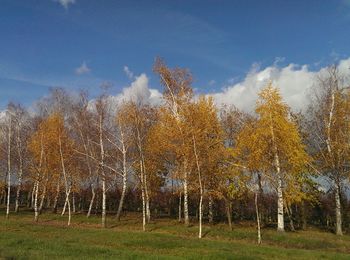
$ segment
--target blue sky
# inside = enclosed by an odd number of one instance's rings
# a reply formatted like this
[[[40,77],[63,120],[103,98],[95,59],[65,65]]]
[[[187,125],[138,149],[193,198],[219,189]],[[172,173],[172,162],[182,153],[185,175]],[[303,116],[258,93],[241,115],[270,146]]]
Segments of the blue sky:
[[[71,90],[88,89],[92,96],[98,94],[100,85],[104,82],[109,82],[114,86],[110,89],[111,94],[116,94],[132,82],[123,69],[126,65],[135,76],[146,72],[151,88],[159,88],[158,78],[151,72],[155,56],[162,56],[170,66],[189,67],[194,75],[196,90],[201,93],[216,92],[228,85],[243,80],[254,64],[258,64],[262,68],[278,64],[282,67],[291,64],[309,65],[309,70],[316,70],[330,63],[350,57],[350,1],[303,0],[283,1],[242,1],[206,0],[197,1],[185,0],[171,1],[161,0],[157,1],[59,0],[0,0],[0,107],[4,107],[10,100],[29,105],[36,99],[48,93],[48,87],[61,86]]]

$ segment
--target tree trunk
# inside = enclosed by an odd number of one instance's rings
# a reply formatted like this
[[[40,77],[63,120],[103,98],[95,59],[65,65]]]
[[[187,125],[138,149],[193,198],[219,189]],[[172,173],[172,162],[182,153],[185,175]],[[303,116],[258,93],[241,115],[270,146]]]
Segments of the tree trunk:
[[[38,209],[38,203],[39,187],[39,182],[40,181],[36,180],[35,190],[34,205],[35,217],[34,219],[37,223],[38,219],[39,212]]]
[[[11,130],[12,124],[12,116],[10,115],[8,130],[8,139],[7,158],[7,178],[8,176],[7,185],[7,201],[6,214],[6,218],[10,217],[9,216],[10,208],[10,201],[11,183],[11,134],[12,128]]]
[[[260,246],[261,242],[261,232],[260,221],[260,217],[258,203],[258,192],[256,192],[255,195],[255,207],[256,213],[257,225],[257,229],[258,243]]]
[[[67,196],[68,210],[68,221],[67,225],[70,226],[71,222],[71,206],[69,198],[70,192],[70,191],[69,189]]]
[[[92,207],[94,202],[95,196],[95,190],[93,184],[91,186],[92,193],[92,197],[90,201],[89,207],[87,215],[87,218],[89,218],[91,214]]]
[[[147,186],[145,186],[146,203],[146,212],[147,222],[149,223],[151,219],[150,203],[147,189]]]
[[[75,194],[73,191],[72,195],[72,199],[73,213],[76,213],[76,206],[75,201],[76,203],[75,198]]]
[[[35,194],[36,188],[36,181],[33,186],[31,197],[31,208],[34,209],[34,204],[35,196],[36,192]]]
[[[178,221],[181,222],[182,220],[182,192],[180,192],[179,198],[178,213]]]
[[[198,237],[201,238],[202,238],[202,218],[203,214],[202,210],[203,198],[203,192],[201,187],[200,190],[201,188],[200,195],[199,210],[199,232]]]
[[[335,197],[335,206],[336,224],[336,234],[339,235],[343,235],[342,230],[342,226],[341,209],[340,192],[340,185],[338,184],[336,184]]]
[[[20,165],[19,174],[18,185],[16,193],[15,209],[16,214],[18,212],[19,208],[19,199],[21,190],[22,182],[22,175],[23,173],[22,168]]]
[[[233,228],[232,223],[232,206],[231,202],[230,202],[227,200],[225,200],[226,206],[226,212],[228,223],[230,230],[234,229]]]
[[[105,176],[103,176],[102,181],[102,227],[105,228],[106,226],[106,183]]]
[[[144,187],[143,173],[142,173],[141,174],[141,189],[142,195],[141,193],[142,197],[142,209],[143,223],[142,221],[143,225],[143,231],[146,231],[146,201]],[[141,173],[142,171],[141,169]]]
[[[41,198],[39,209],[39,214],[41,214],[43,208],[44,200],[45,200],[47,187],[46,188],[47,184],[48,183],[45,183]]]
[[[21,125],[19,122],[17,129],[17,147],[19,163],[18,172],[19,176],[18,177],[18,185],[16,195],[15,207],[15,211],[17,214],[19,207],[19,200],[22,183],[23,168],[22,151],[22,144],[20,136],[20,131]]]
[[[292,211],[290,206],[287,204],[286,207],[287,212],[289,219],[290,223],[290,227],[291,231],[293,231],[294,233],[295,229],[293,219]]]
[[[277,231],[284,232],[284,210],[282,190],[282,181],[280,177],[279,176],[278,182],[277,193],[278,197],[278,201],[277,205],[278,209],[278,217],[277,221],[278,223],[277,227]]]
[[[123,182],[122,191],[121,195],[117,212],[117,216],[116,217],[117,221],[120,221],[121,213],[123,209],[123,206],[126,192],[127,188],[127,175],[126,158],[126,152],[124,153],[123,151]]]
[[[57,213],[58,200],[60,192],[60,179],[59,177],[56,189],[56,194],[54,199],[53,210],[52,209],[53,213]]]
[[[209,196],[208,215],[209,223],[212,224],[213,224],[213,217],[214,219],[213,212],[213,200],[212,196]]]
[[[187,176],[187,172],[185,169],[185,176],[183,184],[184,192],[184,222],[187,227],[190,223],[189,218],[188,201],[188,191]]]
[[[61,214],[62,216],[65,215],[66,210],[68,202],[68,197],[66,192],[64,207],[63,205],[63,208]]]

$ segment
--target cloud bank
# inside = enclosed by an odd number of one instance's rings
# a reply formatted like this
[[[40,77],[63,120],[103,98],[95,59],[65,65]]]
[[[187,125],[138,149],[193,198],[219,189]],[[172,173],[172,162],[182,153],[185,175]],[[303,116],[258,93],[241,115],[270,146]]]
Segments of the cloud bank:
[[[311,71],[307,65],[300,66],[295,64],[290,64],[284,67],[278,67],[276,63],[263,69],[254,68],[246,75],[243,81],[230,85],[222,89],[221,91],[209,94],[213,97],[215,102],[218,106],[227,105],[233,105],[247,112],[251,112],[254,110],[259,91],[271,81],[276,86],[280,88],[283,99],[292,109],[297,111],[306,108],[309,100],[310,88],[315,84],[316,76],[326,72],[326,68],[322,68],[317,71]],[[350,58],[339,61],[339,71],[344,74],[349,74],[350,70]]]

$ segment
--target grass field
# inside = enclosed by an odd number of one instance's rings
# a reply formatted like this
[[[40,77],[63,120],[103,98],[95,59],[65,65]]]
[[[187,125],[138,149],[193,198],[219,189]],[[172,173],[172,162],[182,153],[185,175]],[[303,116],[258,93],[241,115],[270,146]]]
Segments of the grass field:
[[[7,259],[38,259],[81,258],[85,259],[128,258],[167,259],[176,258],[197,259],[201,258],[222,259],[350,259],[350,236],[337,237],[333,234],[314,230],[294,232],[289,232],[282,234],[270,229],[263,229],[263,244],[257,246],[255,228],[247,226],[236,226],[233,231],[229,231],[227,226],[220,224],[204,227],[205,237],[200,240],[197,237],[197,226],[185,227],[174,220],[166,219],[161,219],[149,224],[147,232],[142,232],[140,218],[134,215],[130,215],[118,224],[112,216],[107,219],[108,226],[105,230],[99,227],[100,219],[97,215],[88,219],[83,215],[74,215],[72,219],[72,226],[66,227],[66,216],[47,214],[40,215],[39,223],[33,223],[33,214],[29,212],[22,212],[18,215],[12,214],[9,220],[2,217],[0,228],[0,258]]]

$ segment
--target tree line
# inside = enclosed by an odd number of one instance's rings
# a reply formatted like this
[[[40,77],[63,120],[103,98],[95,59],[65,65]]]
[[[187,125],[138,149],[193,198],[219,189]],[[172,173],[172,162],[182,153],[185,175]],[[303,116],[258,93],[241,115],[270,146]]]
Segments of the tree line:
[[[3,174],[0,184],[1,191],[0,202],[4,203],[7,218],[11,211],[18,212],[21,207],[30,207],[34,213],[34,220],[38,221],[44,209],[67,216],[67,225],[76,211],[85,212],[88,218],[91,214],[100,214],[102,227],[106,227],[106,213],[115,215],[118,221],[128,211],[141,212],[143,231],[152,219],[164,215],[175,217],[186,225],[198,221],[198,238],[202,237],[202,223],[226,220],[231,229],[234,220],[255,220],[260,244],[262,227],[277,224],[277,230],[282,232],[287,229],[305,228],[308,223],[331,229],[338,235],[342,235],[344,229],[350,225],[349,202],[345,191],[349,187],[350,145],[350,93],[346,83],[346,75],[341,75],[336,66],[331,66],[316,79],[310,97],[310,103],[305,111],[295,112],[284,102],[279,89],[270,82],[259,93],[254,112],[248,113],[231,106],[217,107],[210,96],[195,96],[192,86],[192,76],[188,69],[170,68],[160,59],[156,59],[154,71],[159,77],[163,90],[163,97],[161,105],[153,105],[136,96],[131,99],[116,103],[104,90],[97,98],[91,100],[86,92],[73,95],[60,88],[52,89],[50,95],[37,102],[35,113],[29,111],[21,105],[10,103],[1,120],[0,163]]]

